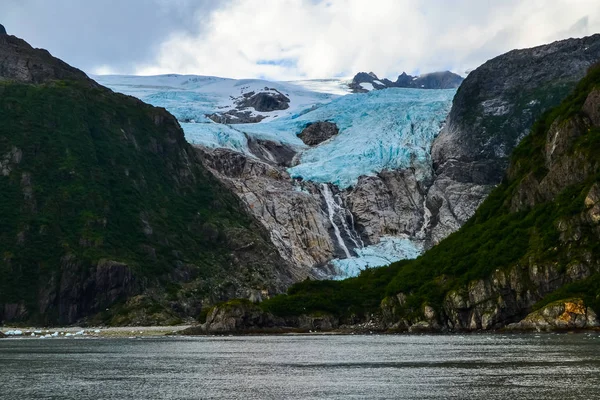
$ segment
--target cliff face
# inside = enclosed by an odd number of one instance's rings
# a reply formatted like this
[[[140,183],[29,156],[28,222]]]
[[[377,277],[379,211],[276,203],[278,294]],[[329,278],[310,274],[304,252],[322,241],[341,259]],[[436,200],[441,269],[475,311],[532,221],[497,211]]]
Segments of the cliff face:
[[[449,274],[433,279],[440,292],[452,287],[438,303],[426,294],[420,299],[426,301],[420,310],[410,299],[414,294],[402,293],[388,299],[383,303],[389,323],[433,329],[471,330],[500,328],[519,321],[535,308],[541,308],[510,328],[517,329],[567,329],[599,326],[595,311],[599,305],[597,279],[600,269],[600,255],[597,244],[600,238],[600,161],[594,149],[600,134],[600,68],[595,66],[568,99],[537,123],[532,132],[515,150],[506,179],[490,196],[467,225],[432,252],[431,262],[444,253],[445,242],[468,246],[471,232],[502,228],[504,224],[509,227],[505,234],[496,237],[503,242],[484,244],[498,247],[497,257],[503,259],[476,260],[475,264],[466,267],[465,274],[483,276],[458,285]],[[513,235],[521,248],[517,250],[510,242]],[[445,262],[460,262],[460,253]],[[472,271],[479,265],[490,264],[479,272]],[[552,299],[559,301],[545,306]],[[427,264],[427,254],[421,263]],[[567,301],[571,295],[577,300]]]
[[[197,316],[202,307],[234,297],[254,297],[281,292],[293,281],[288,266],[271,243],[265,229],[244,210],[237,197],[206,170],[197,151],[188,144],[176,119],[163,109],[152,107],[130,97],[116,94],[97,84],[80,71],[12,36],[0,35],[0,226],[0,322],[23,322],[47,324],[70,324],[87,317],[98,323],[119,324],[150,324],[169,323]]]
[[[505,178],[478,209],[473,217],[459,230],[415,260],[396,263],[388,267],[364,271],[359,277],[339,282],[304,282],[294,285],[285,296],[278,296],[261,304],[263,318],[273,324],[278,317],[289,327],[304,329],[300,321],[327,320],[326,329],[369,326],[376,330],[441,331],[468,331],[498,329],[574,329],[599,327],[597,312],[600,307],[600,157],[596,151],[600,138],[600,66],[595,66],[560,106],[543,115],[514,152]],[[204,328],[208,332],[220,321],[212,319]]]
[[[559,104],[584,76],[587,69],[600,59],[600,34],[581,39],[571,39],[529,49],[515,50],[490,60],[469,74],[457,92],[447,123],[432,145],[432,155],[435,178],[428,195],[428,202],[436,205],[431,232],[432,243],[436,243],[464,224],[472,215],[494,186],[499,184],[508,165],[509,156],[537,119],[545,111]]]

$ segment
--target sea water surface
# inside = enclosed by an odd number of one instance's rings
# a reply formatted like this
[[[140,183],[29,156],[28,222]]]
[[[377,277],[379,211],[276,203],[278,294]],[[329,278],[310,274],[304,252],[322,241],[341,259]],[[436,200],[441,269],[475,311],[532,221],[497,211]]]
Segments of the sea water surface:
[[[499,335],[441,335],[327,336],[323,335],[120,339],[0,339],[0,399],[246,399],[594,399],[600,399],[600,334]]]

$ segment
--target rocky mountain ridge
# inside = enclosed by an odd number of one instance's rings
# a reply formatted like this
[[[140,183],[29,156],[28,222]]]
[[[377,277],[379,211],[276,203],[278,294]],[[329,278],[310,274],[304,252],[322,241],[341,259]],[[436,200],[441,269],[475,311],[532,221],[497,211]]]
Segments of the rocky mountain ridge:
[[[434,205],[431,229],[431,241],[436,243],[461,226],[469,219],[494,186],[500,183],[512,151],[529,131],[535,120],[550,108],[558,105],[585,75],[587,69],[600,59],[600,33],[583,39],[568,39],[529,49],[515,50],[490,60],[470,73],[457,92],[446,124],[434,142],[431,151],[435,178],[428,192],[428,204]]]
[[[393,87],[400,88],[429,89],[455,89],[459,87],[464,80],[461,76],[449,71],[441,71],[415,76],[408,75],[404,72],[399,76],[395,82],[386,78],[380,79],[372,72],[368,73],[364,72],[357,73],[349,84],[349,86],[353,93],[363,93],[372,90],[380,90]]]
[[[188,144],[178,121],[164,109],[150,106],[132,97],[115,93],[91,80],[82,72],[13,36],[0,35],[0,251],[0,323],[71,324],[79,321],[100,324],[168,324],[196,317],[204,306],[235,297],[259,299],[282,291],[294,281],[289,268],[270,242],[267,232],[254,218],[246,213],[238,198],[207,171],[197,150]]]

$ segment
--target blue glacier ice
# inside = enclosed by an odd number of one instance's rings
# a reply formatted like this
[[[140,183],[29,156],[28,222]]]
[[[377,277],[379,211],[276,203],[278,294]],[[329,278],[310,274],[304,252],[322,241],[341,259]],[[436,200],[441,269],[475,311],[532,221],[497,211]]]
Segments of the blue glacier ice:
[[[206,114],[228,111],[236,107],[235,101],[245,94],[252,92],[259,92],[274,88],[287,96],[290,100],[288,109],[269,112],[259,113],[266,117],[265,122],[297,113],[305,109],[328,102],[340,96],[340,91],[330,82],[331,92],[323,91],[323,85],[319,85],[320,90],[306,88],[307,85],[298,85],[287,82],[273,82],[257,79],[246,79],[238,80],[207,76],[181,75],[171,74],[156,76],[136,76],[108,75],[92,76],[95,80],[115,91],[134,96],[150,104],[165,108],[181,121],[210,122]]]
[[[421,243],[410,240],[405,237],[391,237],[382,237],[378,244],[369,246],[362,248],[355,249],[357,256],[343,259],[336,259],[331,261],[336,271],[335,279],[344,279],[350,277],[358,276],[362,270],[389,265],[394,262],[405,259],[412,259],[418,257],[423,251],[423,247]]]
[[[272,82],[260,80],[237,80],[212,77],[177,75],[156,76],[96,76],[98,81],[116,91],[135,96],[153,105],[165,107],[180,120],[188,141],[211,148],[222,147],[250,154],[246,136],[288,144],[300,152],[299,164],[288,170],[292,177],[322,183],[332,183],[343,189],[355,185],[360,176],[373,175],[383,170],[416,167],[418,172],[427,173],[429,162],[430,147],[449,111],[455,90],[426,90],[393,88],[369,93],[340,95],[312,89],[308,83]],[[264,113],[268,117],[262,123],[226,125],[212,123],[205,115],[235,107],[235,97],[249,92],[273,87],[290,97],[290,109]],[[307,125],[319,121],[336,122],[341,134],[312,149],[305,146],[298,136]],[[318,81],[315,87],[341,94],[339,81]]]
[[[246,135],[242,131],[235,129],[235,126],[220,124],[211,121],[203,123],[181,123],[187,141],[192,144],[199,145],[210,148],[226,148],[250,155],[251,155],[248,145],[248,141]]]
[[[373,175],[381,171],[398,169],[421,165],[428,166],[431,145],[449,111],[455,90],[427,90],[393,88],[369,93],[345,95],[317,108],[265,123],[240,125],[236,127],[254,137],[278,141],[299,147],[304,145],[297,136],[310,122],[327,121],[335,122],[340,130],[340,134],[316,147],[302,150],[299,165],[288,170],[292,177],[323,183],[332,183],[343,189],[355,185],[360,176]],[[420,168],[425,173],[429,168]]]

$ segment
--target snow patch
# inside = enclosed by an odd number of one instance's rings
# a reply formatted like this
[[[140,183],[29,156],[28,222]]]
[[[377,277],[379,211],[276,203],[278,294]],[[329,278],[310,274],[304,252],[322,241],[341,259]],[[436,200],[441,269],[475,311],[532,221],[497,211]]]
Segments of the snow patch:
[[[365,90],[372,91],[374,90],[374,88],[373,84],[364,82],[366,83],[360,83],[361,88]]]

